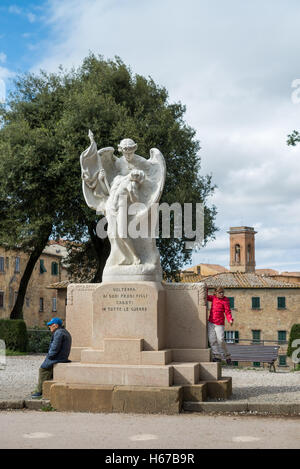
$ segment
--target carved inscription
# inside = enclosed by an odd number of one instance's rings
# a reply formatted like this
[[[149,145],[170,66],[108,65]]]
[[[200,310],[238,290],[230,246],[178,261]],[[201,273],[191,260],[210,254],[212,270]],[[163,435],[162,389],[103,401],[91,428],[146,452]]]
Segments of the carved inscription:
[[[103,291],[102,296],[102,310],[107,313],[112,312],[147,312],[148,300],[148,293],[147,293],[139,288],[134,287],[120,286],[115,286]]]

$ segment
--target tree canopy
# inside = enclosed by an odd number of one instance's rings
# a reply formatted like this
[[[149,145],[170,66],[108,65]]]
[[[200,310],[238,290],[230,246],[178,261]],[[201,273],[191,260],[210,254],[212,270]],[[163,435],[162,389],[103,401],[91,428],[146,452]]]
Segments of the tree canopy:
[[[167,178],[161,202],[195,203],[200,202],[205,203],[205,242],[213,236],[216,229],[214,222],[216,211],[215,206],[207,207],[207,199],[214,191],[211,175],[200,175],[199,143],[195,137],[195,131],[184,122],[185,106],[180,103],[169,103],[167,89],[158,85],[151,79],[135,74],[118,58],[109,61],[91,53],[77,69],[67,71],[61,68],[55,73],[23,74],[15,80],[14,89],[5,105],[0,107],[0,175],[1,179],[0,198],[0,243],[10,248],[19,248],[28,252],[32,258],[31,271],[50,237],[62,237],[81,243],[81,262],[88,267],[82,270],[90,281],[101,281],[102,270],[109,251],[108,241],[100,240],[96,235],[96,224],[100,216],[86,206],[82,193],[79,155],[88,145],[88,129],[92,130],[99,148],[109,146],[117,147],[120,140],[126,137],[134,139],[138,144],[138,154],[148,157],[150,148],[157,147],[165,156],[167,168]],[[184,250],[184,240],[168,239],[158,239],[162,265],[167,277],[171,277],[191,257],[191,252]],[[89,277],[90,267],[93,267],[94,275]],[[79,263],[78,250],[74,258]]]

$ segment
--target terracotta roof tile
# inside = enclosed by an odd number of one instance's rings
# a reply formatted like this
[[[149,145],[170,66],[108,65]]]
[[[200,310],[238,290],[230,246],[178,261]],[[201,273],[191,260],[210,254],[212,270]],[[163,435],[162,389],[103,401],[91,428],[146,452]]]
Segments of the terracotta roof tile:
[[[246,273],[232,272],[223,273],[217,274],[203,278],[202,281],[206,283],[208,287],[215,288],[213,287],[221,286],[225,288],[300,288],[300,284],[295,283],[281,282],[272,278],[272,277],[263,275],[259,275],[255,273]]]

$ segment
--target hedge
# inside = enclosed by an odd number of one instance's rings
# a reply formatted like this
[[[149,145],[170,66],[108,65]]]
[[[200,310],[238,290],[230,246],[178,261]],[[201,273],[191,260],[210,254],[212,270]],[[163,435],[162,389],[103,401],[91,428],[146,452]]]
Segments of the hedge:
[[[51,339],[51,332],[47,329],[43,329],[36,328],[28,330],[28,351],[34,353],[47,353],[48,351]]]
[[[298,347],[299,349],[299,345],[296,347],[292,347],[292,342],[296,339],[300,339],[300,324],[294,324],[291,329],[290,334],[287,352],[287,356],[291,357],[294,350],[296,350]]]
[[[18,319],[14,320],[8,319],[0,319],[0,339],[4,340],[6,348],[15,351],[26,352],[28,348],[28,336],[26,324],[23,320]]]

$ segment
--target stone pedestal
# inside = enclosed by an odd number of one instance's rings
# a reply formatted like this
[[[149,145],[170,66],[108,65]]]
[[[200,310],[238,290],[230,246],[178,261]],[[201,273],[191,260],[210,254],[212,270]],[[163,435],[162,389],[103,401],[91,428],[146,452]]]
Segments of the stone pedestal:
[[[72,335],[72,348],[70,358],[73,363],[57,364],[54,368],[54,382],[60,386],[53,387],[51,400],[59,407],[55,389],[66,399],[66,393],[73,391],[77,386],[87,388],[97,386],[112,386],[112,393],[115,386],[141,387],[155,390],[157,399],[157,387],[164,388],[185,386],[184,395],[189,395],[186,387],[201,385],[201,390],[206,382],[221,381],[221,364],[210,362],[211,355],[207,343],[207,314],[205,285],[200,283],[194,284],[164,284],[157,282],[143,282],[109,283],[99,284],[73,284],[68,287],[66,327]]]

